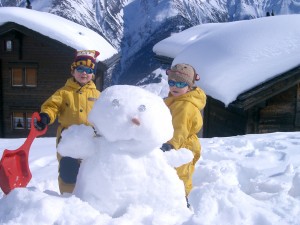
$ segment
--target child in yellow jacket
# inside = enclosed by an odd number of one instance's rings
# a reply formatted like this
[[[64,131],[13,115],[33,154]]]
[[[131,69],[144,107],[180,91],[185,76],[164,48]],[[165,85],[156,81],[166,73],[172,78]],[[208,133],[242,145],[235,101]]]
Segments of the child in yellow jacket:
[[[184,183],[185,187],[186,197],[188,196],[192,188],[192,176],[194,172],[196,163],[200,157],[201,146],[197,134],[200,130],[202,128],[203,122],[202,116],[200,111],[206,106],[206,96],[203,90],[195,86],[195,80],[199,80],[199,76],[193,67],[187,64],[177,64],[167,71],[169,88],[170,88],[169,94],[165,101],[166,104],[169,108],[172,115],[172,120],[174,131],[172,139],[162,145],[161,149],[164,151],[168,151],[174,149],[186,148],[192,151],[194,156],[193,161],[176,168],[179,177]]]
[[[96,62],[96,58],[99,54],[99,52],[92,50],[82,50],[77,52],[74,61],[71,65],[71,71],[72,77],[67,80],[65,86],[59,89],[42,104],[40,115],[41,120],[37,122],[37,127],[40,129],[44,129],[47,124],[52,124],[58,117],[59,126],[57,130],[57,140],[56,144],[58,144],[63,130],[74,124],[80,124],[91,125],[87,120],[89,112],[90,112],[95,102],[100,97],[100,92],[97,90],[93,80],[95,76],[94,73]],[[59,187],[61,193],[67,192],[68,193],[72,193],[75,186],[77,176],[80,164],[80,159],[76,159],[68,157],[62,157],[57,153],[59,164],[59,175],[58,179]]]

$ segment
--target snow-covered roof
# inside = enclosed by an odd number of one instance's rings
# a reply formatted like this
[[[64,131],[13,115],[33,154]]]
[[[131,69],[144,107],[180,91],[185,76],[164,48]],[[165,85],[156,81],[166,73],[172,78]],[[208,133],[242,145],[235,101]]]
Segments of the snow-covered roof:
[[[71,21],[53,14],[38,11],[30,9],[15,7],[0,7],[0,26],[8,22],[12,22],[26,27],[39,33],[49,37],[75,49],[79,50],[86,49],[96,50],[100,52],[100,54],[97,59],[101,61],[105,60],[117,53],[117,50],[100,35],[90,29]]]
[[[218,23],[204,24],[196,26],[175,34],[159,42],[153,47],[153,51],[158,55],[174,58],[172,64],[183,62],[188,63],[195,67],[201,78],[198,84],[210,96],[221,101],[227,105],[235,100],[238,95],[299,65],[300,63],[300,15],[282,15],[242,21],[223,23]]]

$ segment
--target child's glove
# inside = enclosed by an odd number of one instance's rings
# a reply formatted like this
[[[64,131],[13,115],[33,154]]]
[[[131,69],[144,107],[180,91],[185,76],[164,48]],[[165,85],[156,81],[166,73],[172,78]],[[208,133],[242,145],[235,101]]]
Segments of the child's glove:
[[[50,120],[50,119],[47,113],[40,113],[39,116],[40,116],[40,120],[36,122],[36,128],[39,130],[44,130],[47,125],[49,124]]]
[[[171,149],[175,149],[174,148],[171,144],[165,143],[161,146],[160,150],[161,149],[163,152],[170,151]]]

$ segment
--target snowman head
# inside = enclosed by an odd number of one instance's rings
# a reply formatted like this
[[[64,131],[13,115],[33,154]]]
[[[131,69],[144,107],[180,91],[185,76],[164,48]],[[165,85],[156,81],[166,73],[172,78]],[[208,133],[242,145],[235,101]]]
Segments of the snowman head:
[[[110,142],[120,144],[120,150],[127,151],[144,151],[145,153],[151,151],[155,148],[160,147],[165,142],[171,139],[173,134],[172,118],[169,110],[162,99],[162,98],[146,90],[139,87],[126,85],[117,85],[106,88],[101,94],[100,98],[95,103],[93,108],[90,113],[88,118],[95,128],[98,133]]]

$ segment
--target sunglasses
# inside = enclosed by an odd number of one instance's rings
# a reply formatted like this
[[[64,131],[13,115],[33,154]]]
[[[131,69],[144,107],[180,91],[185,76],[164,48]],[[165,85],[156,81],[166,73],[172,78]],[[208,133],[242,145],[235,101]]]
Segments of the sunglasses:
[[[183,82],[177,82],[172,80],[168,80],[168,85],[171,87],[176,86],[178,88],[183,88],[189,85],[187,84],[189,83]]]
[[[76,67],[77,72],[81,73],[86,72],[84,73],[88,74],[94,73],[94,70],[88,67],[81,66],[77,66],[79,67]]]

